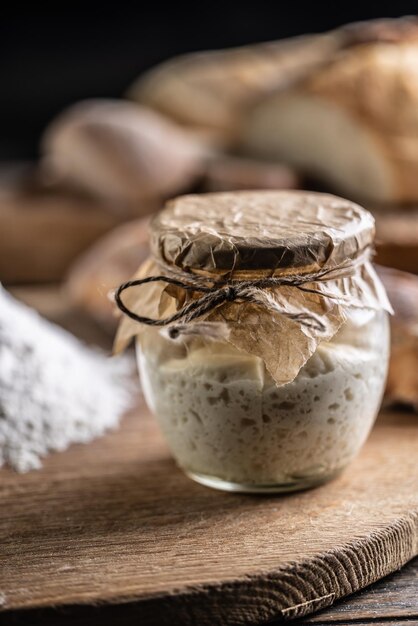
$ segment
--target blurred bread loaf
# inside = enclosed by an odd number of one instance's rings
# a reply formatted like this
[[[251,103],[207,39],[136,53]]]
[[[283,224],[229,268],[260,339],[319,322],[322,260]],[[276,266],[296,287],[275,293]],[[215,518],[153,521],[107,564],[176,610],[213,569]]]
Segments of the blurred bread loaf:
[[[111,331],[115,329],[118,321],[115,315],[116,307],[109,297],[109,292],[131,277],[149,254],[148,231],[148,218],[141,218],[121,225],[95,243],[91,248],[76,261],[70,270],[65,286],[65,292],[71,304],[90,316],[104,328]]]
[[[230,146],[239,143],[247,110],[271,93],[284,91],[299,83],[325,66],[343,50],[377,41],[394,43],[414,39],[416,27],[414,18],[382,19],[348,25],[323,34],[307,35],[277,41],[245,46],[233,49],[193,53],[170,59],[142,75],[130,88],[127,95],[136,102],[148,106],[187,127],[192,128],[217,146]]]
[[[388,403],[400,403],[412,406],[416,411],[418,407],[418,276],[388,268],[378,267],[378,273],[383,282],[394,309],[394,315],[391,319],[391,353],[385,397]]]
[[[117,217],[105,211],[101,202],[61,189],[46,188],[39,182],[37,168],[17,164],[3,167],[0,172],[0,282],[7,284],[52,282],[61,280],[76,257],[85,250],[98,238],[113,228],[118,222]]]
[[[418,273],[418,208],[414,207],[405,209],[400,206],[395,206],[390,209],[375,209],[368,207],[373,212],[376,222],[376,262],[382,265],[395,268],[407,272]]]
[[[110,208],[117,212],[138,215],[149,213],[159,207],[162,199],[188,189],[200,174],[206,150],[193,136],[156,112],[122,101],[92,100],[78,103],[62,113],[48,128],[43,139],[44,169],[49,180],[82,190],[107,203]]]
[[[201,185],[203,192],[210,192],[255,189],[289,189],[299,187],[301,182],[297,172],[289,167],[280,164],[228,155],[218,155],[208,159]]]
[[[287,90],[280,90],[265,97],[249,113],[243,129],[243,143],[249,154],[283,161],[318,179],[336,191],[351,198],[368,199],[384,203],[410,203],[418,200],[418,19],[361,24],[344,30],[352,35],[351,44],[342,49],[327,63]]]
[[[187,127],[192,128],[216,146],[227,146],[236,142],[239,136],[242,115],[249,104],[274,88],[282,87],[303,76],[328,59],[340,46],[341,34],[334,32],[321,35],[308,35],[280,41],[258,44],[234,49],[194,53],[174,58],[150,70],[133,84],[128,92],[129,97],[140,104],[148,106]]]

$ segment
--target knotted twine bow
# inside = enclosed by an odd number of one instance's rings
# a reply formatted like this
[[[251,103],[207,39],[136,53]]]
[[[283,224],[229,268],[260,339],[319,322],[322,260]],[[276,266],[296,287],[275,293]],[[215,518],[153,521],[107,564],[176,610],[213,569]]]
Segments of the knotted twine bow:
[[[136,322],[151,326],[170,326],[169,336],[174,340],[181,332],[181,326],[189,323],[204,316],[226,302],[266,302],[265,290],[283,286],[294,287],[304,292],[311,293],[336,300],[341,300],[334,294],[327,293],[306,285],[311,283],[339,278],[353,273],[354,269],[365,262],[364,254],[354,260],[350,260],[337,267],[324,269],[311,273],[295,275],[268,277],[252,280],[211,281],[212,285],[208,286],[208,281],[200,277],[190,276],[180,279],[165,275],[152,276],[141,279],[131,280],[120,285],[114,295],[116,303],[120,310]],[[120,295],[127,289],[158,281],[164,282],[190,292],[199,292],[203,295],[186,303],[176,313],[161,319],[155,319],[139,315],[127,307]],[[304,326],[323,333],[327,327],[316,314],[304,312],[292,312],[280,308],[280,313]],[[180,322],[178,326],[171,326],[175,322]],[[367,259],[370,254],[367,250]]]

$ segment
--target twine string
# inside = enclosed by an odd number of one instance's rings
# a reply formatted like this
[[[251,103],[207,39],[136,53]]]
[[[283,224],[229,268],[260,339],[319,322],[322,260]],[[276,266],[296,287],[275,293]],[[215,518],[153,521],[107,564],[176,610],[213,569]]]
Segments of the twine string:
[[[181,332],[178,327],[172,326],[176,321],[184,325],[201,318],[226,302],[256,302],[260,303],[263,299],[263,291],[270,288],[285,286],[294,287],[306,292],[316,294],[324,297],[336,299],[335,295],[323,292],[307,285],[309,283],[327,280],[346,275],[347,269],[352,271],[359,263],[350,263],[337,268],[329,268],[306,274],[270,277],[251,280],[215,281],[209,286],[207,280],[194,276],[189,276],[181,279],[166,275],[160,275],[127,281],[120,285],[115,292],[115,300],[117,305],[122,312],[136,322],[150,326],[171,326],[169,330],[170,336],[175,337]],[[128,307],[122,299],[122,293],[129,289],[150,283],[159,281],[178,287],[186,291],[199,292],[203,295],[184,304],[177,312],[162,319],[155,319],[139,315]],[[277,306],[276,310],[286,317],[295,321],[306,327],[322,332],[327,329],[321,318],[313,313],[305,312],[294,312],[286,310]]]

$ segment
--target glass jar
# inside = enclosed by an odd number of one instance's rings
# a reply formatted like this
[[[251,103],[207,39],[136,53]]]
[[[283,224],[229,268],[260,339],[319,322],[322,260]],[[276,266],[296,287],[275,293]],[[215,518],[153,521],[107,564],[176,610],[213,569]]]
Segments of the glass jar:
[[[139,370],[145,399],[158,421],[178,465],[195,481],[223,490],[261,493],[284,492],[316,486],[338,475],[359,452],[375,420],[383,395],[389,356],[388,302],[384,290],[368,261],[374,230],[372,216],[359,206],[333,196],[300,192],[243,192],[178,198],[153,222],[153,260],[134,282],[123,285],[116,301],[131,319],[124,320],[118,339],[136,336]],[[132,294],[121,303],[120,294],[133,286]],[[166,275],[168,284],[158,283]],[[218,295],[225,288],[225,299]],[[214,329],[223,327],[220,336]]]
[[[320,484],[338,475],[357,454],[365,441],[374,422],[382,399],[387,371],[389,339],[388,315],[383,310],[366,315],[354,313],[330,342],[321,343],[294,380],[278,388],[260,358],[240,351],[226,343],[202,339],[174,343],[155,330],[147,330],[137,348],[140,376],[146,402],[157,418],[166,439],[179,466],[193,479],[208,486],[231,491],[258,492],[280,492],[306,488]]]

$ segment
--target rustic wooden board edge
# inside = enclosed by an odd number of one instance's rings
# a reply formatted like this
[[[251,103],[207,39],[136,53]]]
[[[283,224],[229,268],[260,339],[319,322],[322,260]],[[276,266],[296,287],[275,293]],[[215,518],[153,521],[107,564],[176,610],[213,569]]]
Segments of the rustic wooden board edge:
[[[276,619],[293,620],[331,606],[335,601],[362,589],[398,569],[418,554],[418,510],[394,520],[389,526],[339,548],[328,551],[319,556],[269,572],[264,572],[216,585],[208,585],[185,590],[173,590],[173,594],[144,599],[140,613],[141,624],[153,626],[177,623],[191,626],[197,623],[202,626],[238,626],[269,621]]]
[[[104,607],[110,605],[112,610],[116,611],[125,605],[130,605],[142,626],[188,625],[213,626],[240,626],[276,620],[287,621],[300,618],[329,607],[336,601],[366,587],[387,575],[399,569],[418,554],[418,510],[394,520],[389,526],[348,544],[295,564],[285,565],[276,570],[266,571],[217,584],[210,583],[203,585],[172,590],[166,593],[139,597],[116,597],[102,602],[98,600],[94,605]],[[47,607],[39,606],[19,611],[11,610],[9,614],[20,615]],[[77,612],[93,610],[92,606],[77,604],[70,607]],[[67,605],[57,604],[52,608],[65,611]],[[0,612],[0,619],[7,616],[9,611]]]
[[[415,557],[399,570],[387,576],[368,587],[357,592],[336,603],[331,607],[315,613],[303,619],[304,626],[318,624],[357,621],[373,619],[402,619],[406,620],[412,618],[418,619],[418,557]]]

